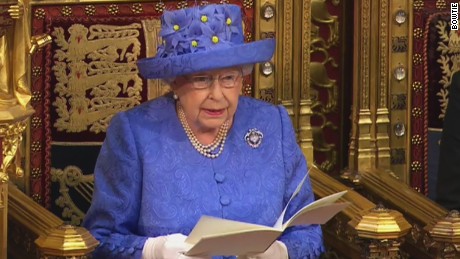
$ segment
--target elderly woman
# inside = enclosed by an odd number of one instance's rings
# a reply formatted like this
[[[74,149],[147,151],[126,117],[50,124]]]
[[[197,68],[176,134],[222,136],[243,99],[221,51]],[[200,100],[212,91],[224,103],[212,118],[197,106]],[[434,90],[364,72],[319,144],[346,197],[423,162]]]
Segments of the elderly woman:
[[[273,226],[296,187],[307,172],[306,161],[297,143],[291,121],[285,108],[242,96],[242,77],[251,72],[252,64],[270,60],[273,54],[275,45],[273,39],[244,44],[240,7],[232,5],[209,5],[164,13],[162,20],[162,32],[163,44],[158,50],[156,57],[140,60],[138,64],[141,74],[146,78],[163,78],[171,84],[172,93],[143,104],[131,110],[117,114],[112,120],[95,169],[95,187],[92,204],[85,218],[84,225],[100,242],[94,258],[192,258],[183,254],[187,249],[185,239],[202,215],[206,215],[245,222]],[[251,258],[269,259],[298,258],[317,258],[323,252],[322,233],[319,225],[289,227],[264,253],[250,254]],[[315,200],[308,179],[301,191],[288,207],[286,219],[303,206]]]

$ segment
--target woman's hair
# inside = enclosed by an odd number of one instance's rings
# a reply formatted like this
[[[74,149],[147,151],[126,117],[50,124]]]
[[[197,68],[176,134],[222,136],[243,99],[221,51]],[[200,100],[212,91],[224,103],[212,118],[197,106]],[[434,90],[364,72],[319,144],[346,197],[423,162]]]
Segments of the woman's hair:
[[[252,72],[253,68],[254,65],[252,64],[247,64],[249,65],[244,65],[242,66],[242,70],[243,76],[249,75]]]
[[[167,78],[161,79],[163,82],[164,83],[170,86],[171,86],[171,83],[175,81],[173,80],[177,79],[174,77],[172,78]]]

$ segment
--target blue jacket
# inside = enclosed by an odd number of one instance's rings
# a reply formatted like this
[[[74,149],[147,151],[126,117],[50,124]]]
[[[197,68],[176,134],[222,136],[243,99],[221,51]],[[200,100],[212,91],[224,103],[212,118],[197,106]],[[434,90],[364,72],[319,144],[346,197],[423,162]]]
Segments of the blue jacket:
[[[246,97],[240,97],[232,128],[229,131],[223,152],[217,159],[207,159],[195,150],[189,141],[176,115],[174,99],[164,96],[116,115],[111,122],[95,168],[95,186],[92,203],[83,224],[101,243],[94,254],[95,258],[140,258],[146,238],[181,232],[187,236],[202,215],[206,215],[252,223],[273,226],[294,190],[307,171],[306,161],[297,143],[291,120],[284,108]],[[320,225],[291,227],[279,239],[287,245],[290,259],[317,258],[324,250]],[[301,192],[291,203],[286,216],[286,220],[301,207],[315,200],[308,179]],[[249,146],[244,137],[250,129],[256,129],[264,134],[259,148]]]

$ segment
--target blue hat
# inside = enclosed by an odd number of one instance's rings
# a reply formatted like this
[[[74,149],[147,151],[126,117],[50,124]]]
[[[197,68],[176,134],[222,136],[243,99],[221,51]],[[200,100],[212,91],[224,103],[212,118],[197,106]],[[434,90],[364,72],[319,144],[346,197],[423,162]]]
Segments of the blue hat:
[[[242,66],[271,60],[275,47],[275,39],[268,39],[244,44],[244,36],[242,28],[242,20],[240,7],[236,5],[207,5],[173,11],[165,11],[162,17],[162,28],[160,34],[164,42],[159,46],[155,57],[140,59],[137,64],[140,72],[143,77],[148,79],[171,78],[182,75],[237,66]]]

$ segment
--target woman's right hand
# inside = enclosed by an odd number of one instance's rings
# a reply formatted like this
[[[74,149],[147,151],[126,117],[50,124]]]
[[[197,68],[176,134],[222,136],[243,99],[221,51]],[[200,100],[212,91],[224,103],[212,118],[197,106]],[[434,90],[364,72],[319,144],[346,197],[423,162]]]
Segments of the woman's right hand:
[[[155,237],[156,238],[149,238],[146,242],[144,246],[142,259],[207,259],[211,257],[190,257],[183,254],[190,248],[189,244],[185,243],[186,236],[179,233],[171,234],[171,235]]]

